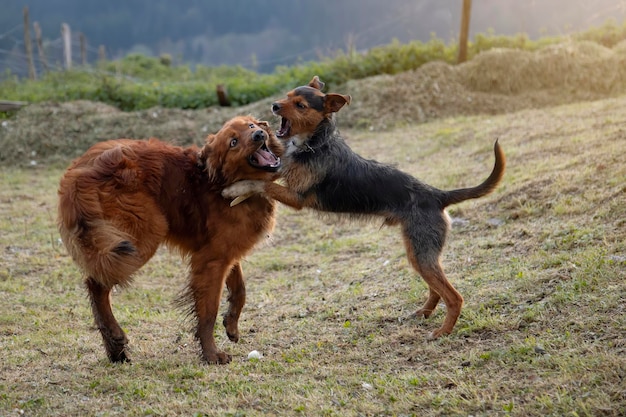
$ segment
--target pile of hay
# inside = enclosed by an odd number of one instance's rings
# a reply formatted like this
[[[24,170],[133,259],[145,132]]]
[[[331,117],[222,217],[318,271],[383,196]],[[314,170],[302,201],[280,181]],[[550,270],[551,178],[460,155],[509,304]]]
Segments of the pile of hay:
[[[565,43],[549,46],[536,52],[507,49],[492,49],[461,65],[453,66],[443,63],[429,63],[416,70],[393,76],[380,76],[349,82],[341,91],[352,95],[354,103],[339,115],[341,125],[347,127],[364,127],[375,130],[442,117],[461,115],[494,114],[515,111],[533,107],[541,107],[626,94],[626,42],[620,43],[610,50],[591,41]]]
[[[514,111],[524,108],[532,107],[537,104],[536,100],[501,94],[470,90],[465,87],[459,67],[455,67],[442,62],[433,62],[424,65],[418,69],[393,76],[385,75],[373,77],[363,80],[351,81],[339,91],[351,94],[353,99],[351,105],[341,110],[338,116],[340,127],[365,128],[372,130],[383,130],[397,126],[422,122],[438,118],[462,115],[495,114]]]
[[[29,105],[18,112],[14,118],[3,121],[0,127],[0,165],[35,165],[41,162],[64,164],[81,154],[93,144],[100,141],[117,138],[142,138],[157,137],[182,145],[201,143],[208,133],[218,129],[225,119],[217,108],[198,111],[157,108],[135,112],[123,112],[107,104],[85,101],[62,103],[42,103]]]
[[[534,53],[525,51],[496,49],[483,53],[458,68],[463,84],[469,89],[474,91],[493,92],[508,94],[517,94],[539,90],[560,89],[565,91],[572,90],[580,90],[595,94],[610,94],[615,90],[624,91],[626,84],[626,74],[624,67],[626,56],[624,52],[625,47],[621,45],[613,51],[593,42],[583,41],[565,43],[548,46]]]

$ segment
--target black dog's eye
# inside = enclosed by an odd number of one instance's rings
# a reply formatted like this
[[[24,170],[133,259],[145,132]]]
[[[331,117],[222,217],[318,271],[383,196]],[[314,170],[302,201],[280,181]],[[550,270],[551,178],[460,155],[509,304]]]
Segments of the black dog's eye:
[[[233,138],[232,140],[231,138],[230,147],[232,148],[236,146],[238,142],[239,141],[235,138]]]
[[[300,109],[304,109],[307,107],[301,102],[297,102],[296,104],[296,108],[297,107]]]

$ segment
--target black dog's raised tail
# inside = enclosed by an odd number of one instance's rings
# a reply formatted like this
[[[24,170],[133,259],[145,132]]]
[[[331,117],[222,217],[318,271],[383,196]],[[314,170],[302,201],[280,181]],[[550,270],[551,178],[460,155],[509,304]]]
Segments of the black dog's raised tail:
[[[506,163],[506,157],[497,139],[494,145],[495,163],[492,171],[488,178],[476,187],[459,189],[448,191],[444,191],[441,200],[443,207],[459,203],[466,200],[478,198],[487,195],[493,191],[501,180],[504,174]]]

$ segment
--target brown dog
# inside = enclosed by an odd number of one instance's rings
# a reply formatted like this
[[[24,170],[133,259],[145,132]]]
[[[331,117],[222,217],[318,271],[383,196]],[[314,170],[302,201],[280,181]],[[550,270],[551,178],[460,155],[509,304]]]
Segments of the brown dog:
[[[365,159],[353,152],[338,133],[332,116],[351,100],[350,96],[321,92],[324,85],[316,75],[308,85],[299,87],[289,92],[286,98],[272,104],[272,112],[282,118],[277,136],[287,143],[280,172],[286,187],[273,182],[245,181],[237,183],[225,189],[223,195],[230,198],[239,197],[235,202],[255,193],[261,193],[299,210],[304,207],[321,211],[347,214],[353,217],[382,216],[386,225],[400,225],[409,261],[429,285],[429,298],[417,314],[429,318],[442,297],[448,308],[443,325],[431,334],[432,339],[451,332],[461,312],[463,298],[448,281],[439,262],[449,226],[445,207],[470,199],[481,197],[493,191],[502,178],[505,168],[505,155],[496,140],[495,149],[495,166],[487,179],[477,187],[444,191],[428,185],[399,170],[372,160]]]
[[[268,234],[274,226],[274,203],[262,197],[251,198],[233,210],[220,194],[225,186],[244,179],[271,181],[277,177],[282,146],[265,122],[242,116],[230,120],[214,135],[209,135],[203,148],[181,148],[153,139],[146,141],[123,139],[98,143],[71,164],[61,180],[59,190],[58,223],[62,239],[73,259],[83,271],[96,325],[101,333],[109,359],[113,362],[129,361],[126,335],[111,312],[110,293],[115,285],[125,286],[131,282],[131,275],[147,262],[162,243],[178,250],[190,262],[190,281],[183,299],[193,302],[193,312],[197,320],[196,336],[200,341],[203,359],[210,363],[229,363],[231,356],[217,349],[213,334],[224,281],[229,289],[229,308],[223,320],[229,339],[238,341],[238,320],[245,301],[245,289],[240,261],[260,239]]]

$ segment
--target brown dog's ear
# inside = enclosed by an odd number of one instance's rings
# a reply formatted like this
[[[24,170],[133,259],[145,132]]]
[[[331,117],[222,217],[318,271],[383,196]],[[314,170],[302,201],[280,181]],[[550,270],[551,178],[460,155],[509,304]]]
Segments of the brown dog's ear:
[[[322,82],[316,74],[309,83],[308,86],[319,90],[321,91],[324,87],[325,85],[326,84]]]
[[[338,111],[346,104],[350,104],[351,100],[351,96],[331,93],[330,93],[325,96],[324,105],[326,113],[333,113]]]
[[[268,122],[266,121],[256,121],[256,124],[264,130],[270,136],[274,135],[273,134],[273,132]]]
[[[281,143],[277,140],[275,132],[267,121],[257,121],[256,124],[266,132],[268,136],[268,140],[267,145],[276,156],[282,157],[284,149]]]
[[[215,139],[215,135],[211,134],[212,135],[208,135],[204,145],[200,152],[200,157],[202,161],[206,162],[211,152],[211,144]]]
[[[204,168],[208,176],[210,182],[219,183],[221,178],[219,173],[216,167],[215,161],[209,161],[214,151],[213,143],[216,139],[216,135],[212,134],[207,137],[206,142],[200,152],[199,158],[203,162]],[[215,158],[215,156],[212,157]]]

